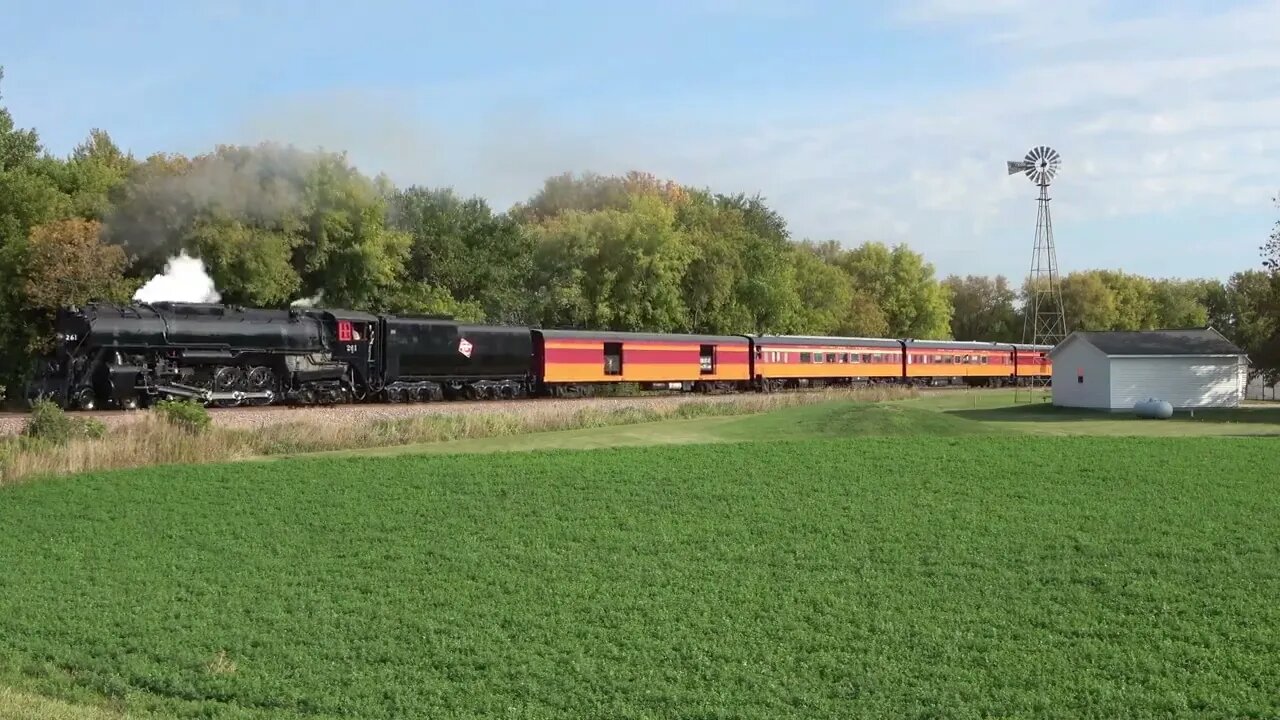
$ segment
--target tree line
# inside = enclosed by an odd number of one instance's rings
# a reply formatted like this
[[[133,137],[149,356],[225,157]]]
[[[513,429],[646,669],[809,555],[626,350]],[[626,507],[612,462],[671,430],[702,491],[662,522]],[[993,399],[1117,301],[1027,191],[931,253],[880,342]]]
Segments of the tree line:
[[[125,302],[181,250],[203,260],[225,303],[278,308],[308,297],[330,306],[396,313],[446,313],[467,321],[632,331],[880,336],[993,341],[1022,340],[1025,287],[998,276],[938,277],[933,266],[907,246],[868,242],[853,247],[792,237],[784,218],[760,197],[691,187],[638,172],[617,176],[563,174],[550,178],[526,200],[500,212],[478,197],[462,197],[447,187],[397,187],[384,176],[367,176],[343,154],[275,145],[218,146],[196,157],[159,153],[141,159],[121,150],[105,131],[95,129],[66,158],[53,155],[0,104],[0,333],[8,340],[0,349],[0,385],[21,383],[34,355],[50,347],[52,318],[58,307],[98,299]],[[1280,243],[1273,234],[1258,268],[1239,271],[1227,281],[1150,278],[1106,269],[1072,273],[1061,281],[1069,327],[1102,330],[1213,325],[1251,352],[1260,369],[1276,368]]]

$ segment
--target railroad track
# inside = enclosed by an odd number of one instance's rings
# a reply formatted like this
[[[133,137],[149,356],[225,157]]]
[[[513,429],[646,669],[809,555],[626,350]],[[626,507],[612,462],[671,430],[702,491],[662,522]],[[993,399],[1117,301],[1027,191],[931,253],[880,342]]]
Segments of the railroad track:
[[[219,427],[249,429],[294,421],[351,423],[356,422],[373,422],[433,415],[457,415],[481,412],[510,412],[520,414],[567,411],[603,406],[616,408],[635,407],[639,408],[697,400],[708,402],[740,402],[763,397],[757,393],[694,394],[671,392],[667,393],[647,393],[643,395],[575,398],[528,398],[513,400],[463,400],[420,403],[353,403],[325,406],[242,406],[227,408],[210,407],[209,412],[214,424]],[[72,417],[98,419],[111,428],[121,427],[150,416],[150,409],[130,410],[72,411]],[[0,412],[0,437],[20,434],[30,413],[17,411]],[[832,392],[828,389],[787,390],[787,395]],[[932,392],[963,389],[940,387],[921,389]]]
[[[668,393],[648,392],[643,395],[623,396],[605,396],[570,398],[555,398],[543,397],[508,399],[462,400],[443,400],[427,402],[392,403],[382,402],[367,402],[303,405],[242,405],[230,407],[206,406],[210,416],[229,413],[270,413],[322,411],[340,408],[463,408],[480,407],[499,408],[519,403],[578,402],[597,402],[639,400],[673,397],[700,398],[717,397],[728,397],[735,394],[702,395],[672,391]],[[92,418],[104,418],[148,414],[151,410],[144,408],[131,410],[114,409],[85,411],[72,409],[67,413],[73,417]],[[23,410],[2,410],[0,418],[27,418],[31,412]],[[816,392],[813,390],[787,391],[790,392]],[[744,392],[737,395],[749,395]]]
[[[364,403],[344,403],[329,405],[243,405],[231,407],[206,407],[211,416],[229,413],[273,413],[322,411],[340,408],[374,408],[431,409],[454,408],[465,410],[478,407],[501,409],[517,404],[540,403],[571,403],[652,400],[666,398],[705,399],[743,397],[758,397],[758,393],[720,393],[702,394],[674,391],[668,392],[648,391],[642,395],[620,396],[594,396],[571,398],[555,398],[543,397],[508,399],[462,400],[446,400],[427,402],[393,403],[380,402]],[[68,412],[74,417],[99,419],[149,414],[149,409],[125,410],[112,409],[88,411],[74,410]],[[952,386],[924,387],[913,388],[919,392],[936,392],[976,390],[985,390],[989,388],[972,388]],[[14,410],[0,410],[0,420],[17,418],[24,419],[30,415],[30,411]],[[833,389],[819,388],[785,390],[785,394],[804,394],[826,392]]]

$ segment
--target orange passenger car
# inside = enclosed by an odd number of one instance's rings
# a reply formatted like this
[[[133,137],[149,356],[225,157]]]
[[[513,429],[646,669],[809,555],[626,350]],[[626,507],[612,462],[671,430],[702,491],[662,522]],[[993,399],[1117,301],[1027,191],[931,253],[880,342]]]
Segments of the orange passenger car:
[[[955,384],[999,386],[1016,382],[1016,371],[1012,345],[977,342],[922,340],[906,340],[904,344],[907,354],[905,374],[908,381],[923,384]]]
[[[1053,346],[1048,345],[1014,344],[1015,359],[1018,369],[1019,380],[1023,381],[1035,378],[1048,381],[1052,376],[1052,365],[1048,355]]]
[[[636,382],[652,389],[700,389],[745,387],[750,378],[749,340],[740,336],[683,335],[533,329],[535,372],[545,387],[554,393],[578,386],[603,383]]]
[[[752,338],[754,345],[754,367],[755,379],[760,388],[773,390],[787,388],[839,384],[887,379],[896,380],[902,377],[902,347],[900,341],[875,338],[775,336],[757,336]]]
[[[905,376],[909,382],[934,385],[941,384],[958,384],[995,387],[1023,383],[1031,376],[1048,375],[1046,350],[1039,346],[976,342],[924,340],[903,341],[907,354],[905,368]]]

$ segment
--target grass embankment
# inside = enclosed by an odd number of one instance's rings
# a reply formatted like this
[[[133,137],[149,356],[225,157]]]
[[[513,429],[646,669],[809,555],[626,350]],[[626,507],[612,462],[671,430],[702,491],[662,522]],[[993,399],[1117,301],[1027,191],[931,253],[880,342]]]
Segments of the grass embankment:
[[[1013,404],[1013,391],[960,391],[930,393],[911,399],[880,402],[832,401],[779,409],[760,414],[679,419],[625,425],[391,446],[370,450],[337,451],[330,455],[388,455],[422,453],[468,453],[549,449],[583,449],[612,447],[798,439],[819,437],[1005,435],[1017,434],[1123,436],[1222,436],[1269,435],[1280,436],[1280,407],[1264,406],[1180,414],[1166,421],[1142,420],[1128,414],[1112,414],[1056,408],[1042,404]]]
[[[609,408],[568,402],[506,409],[497,404],[492,412],[472,412],[449,415],[436,413],[372,422],[358,416],[330,418],[323,422],[305,420],[280,423],[250,430],[208,427],[197,433],[154,416],[108,431],[100,437],[77,436],[58,444],[24,437],[0,440],[0,485],[36,476],[158,465],[224,461],[342,449],[364,449],[474,438],[507,437],[543,432],[649,423],[667,419],[745,415],[781,408],[843,400],[861,402],[877,402],[914,397],[919,393],[908,388],[884,387],[717,398],[694,397],[646,407]]]
[[[0,684],[57,700],[189,717],[870,717],[1273,717],[1280,712],[1280,604],[1280,502],[1274,492],[1275,441],[1245,438],[1130,439],[1018,437],[889,437],[486,455],[333,458],[140,470],[30,483],[3,490],[0,528]]]

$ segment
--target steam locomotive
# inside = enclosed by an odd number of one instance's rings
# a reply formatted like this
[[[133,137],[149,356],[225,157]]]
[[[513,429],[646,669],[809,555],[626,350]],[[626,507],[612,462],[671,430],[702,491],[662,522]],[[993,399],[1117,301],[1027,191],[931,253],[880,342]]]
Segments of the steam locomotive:
[[[277,404],[307,405],[373,401],[394,402],[585,395],[602,384],[634,382],[649,390],[719,391],[763,391],[869,382],[954,383],[995,386],[1050,377],[1046,347],[995,343],[820,337],[622,333],[466,324],[447,316],[398,316],[319,308],[259,309],[217,304],[135,303],[128,305],[95,304],[60,309],[56,321],[56,348],[40,360],[26,394],[29,401],[48,399],[67,409],[138,408],[164,398],[185,398],[216,407]]]

